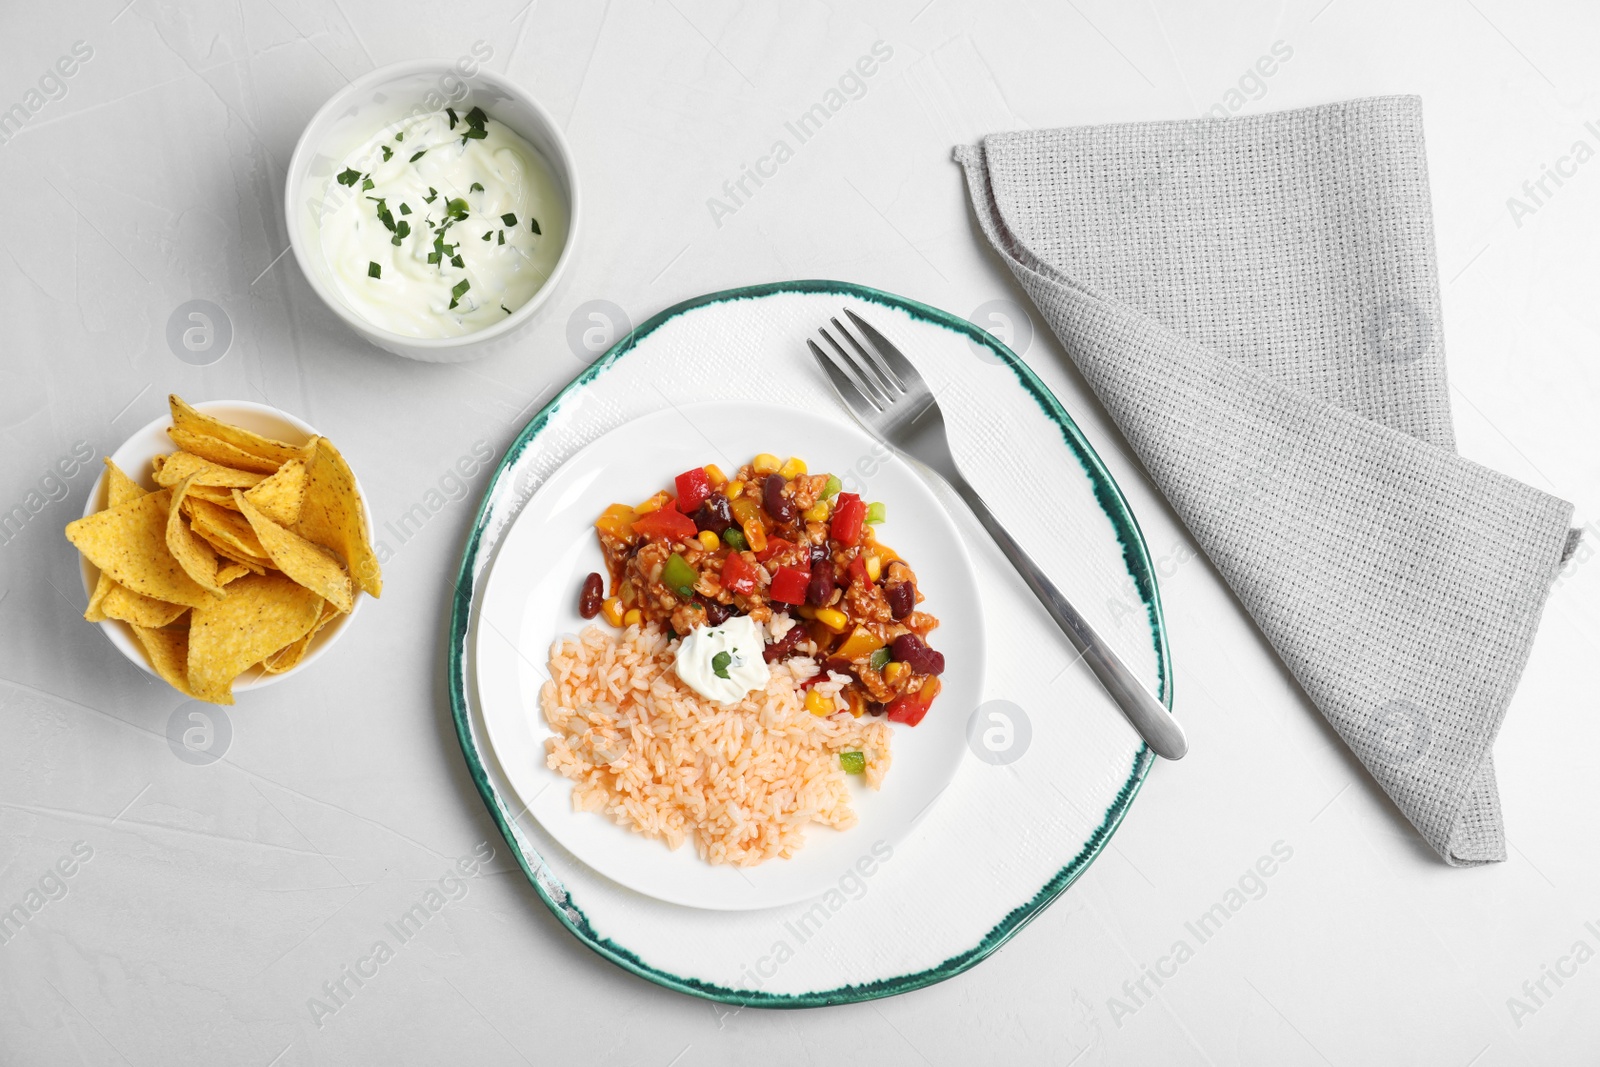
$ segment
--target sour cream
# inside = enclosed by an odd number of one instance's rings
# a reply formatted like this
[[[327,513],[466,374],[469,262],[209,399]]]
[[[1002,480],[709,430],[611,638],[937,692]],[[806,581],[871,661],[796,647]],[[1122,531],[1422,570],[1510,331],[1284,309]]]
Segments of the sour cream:
[[[737,616],[716,627],[701,626],[680,641],[675,663],[678,676],[698,694],[721,705],[735,703],[751,691],[764,688],[770,677],[770,670],[764,658],[765,643],[763,628],[747,616]],[[716,673],[720,664],[724,677]]]
[[[320,245],[337,289],[347,304],[376,327],[411,336],[429,338],[471,334],[502,320],[529,300],[545,282],[560,256],[569,226],[565,202],[544,159],[528,142],[480,110],[409,116],[381,130],[345,158],[330,178],[325,203],[339,206],[322,217]]]

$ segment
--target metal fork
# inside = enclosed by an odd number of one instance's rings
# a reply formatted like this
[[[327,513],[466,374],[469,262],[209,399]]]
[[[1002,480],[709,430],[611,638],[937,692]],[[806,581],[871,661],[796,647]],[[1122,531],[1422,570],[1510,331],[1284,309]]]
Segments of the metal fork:
[[[1184,731],[1160,701],[1147,688],[1042,571],[963,475],[951,452],[942,414],[930,389],[912,363],[875,328],[847,308],[844,313],[867,340],[865,347],[835,316],[829,320],[848,348],[824,327],[818,331],[830,352],[808,339],[808,348],[826,373],[839,396],[867,431],[893,448],[920,461],[943,479],[964,500],[1151,749],[1158,755],[1175,761],[1186,754],[1188,746]]]

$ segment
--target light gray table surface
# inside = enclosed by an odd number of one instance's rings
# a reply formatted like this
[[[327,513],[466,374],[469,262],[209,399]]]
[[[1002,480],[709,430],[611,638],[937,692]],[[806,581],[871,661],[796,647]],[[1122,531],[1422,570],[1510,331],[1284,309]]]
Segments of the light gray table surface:
[[[450,469],[476,446],[500,455],[537,403],[583,367],[567,336],[603,300],[637,321],[680,299],[732,285],[812,276],[862,281],[962,314],[1022,297],[977,236],[950,148],[994,130],[1275,109],[1398,91],[1424,96],[1456,431],[1465,455],[1576,501],[1580,523],[1596,516],[1600,201],[1600,12],[1588,5],[1487,0],[1035,4],[931,0],[860,4],[525,3],[96,0],[0,10],[0,109],[24,107],[0,144],[0,509],[24,508],[0,545],[0,911],[33,897],[42,905],[0,944],[0,1064],[574,1063],[668,1065],[743,1063],[1496,1064],[1579,1062],[1600,1044],[1600,725],[1591,677],[1600,645],[1600,572],[1590,544],[1561,576],[1495,753],[1513,852],[1504,865],[1452,871],[1434,857],[1315,713],[1141,472],[1048,333],[1018,346],[1076,418],[1133,501],[1161,578],[1189,759],[1156,767],[1113,844],[1065,896],[991,959],[952,981],[889,1001],[799,1012],[734,1011],[647,985],[594,956],[558,928],[512,862],[468,779],[448,716],[442,669],[447,596],[485,472],[454,494]],[[99,457],[160,413],[166,393],[263,401],[298,414],[338,442],[361,476],[380,528],[443,488],[445,503],[393,553],[384,591],[321,664],[218,715],[218,762],[180,760],[166,734],[181,699],[122,658],[82,614],[78,561],[60,529],[81,512]],[[361,343],[316,299],[287,250],[281,202],[287,160],[305,120],[345,81],[394,60],[463,55],[478,41],[561,120],[581,165],[587,213],[575,270],[517,351],[458,367],[405,362]],[[479,879],[332,1016],[314,1018],[309,1003],[453,862],[487,841],[496,852]],[[734,204],[724,190],[880,40],[893,55],[770,179]],[[233,335],[226,354],[201,367],[176,356],[168,320],[194,298],[220,306]],[[1198,944],[1186,928],[1274,848],[1292,855],[1215,936]]]

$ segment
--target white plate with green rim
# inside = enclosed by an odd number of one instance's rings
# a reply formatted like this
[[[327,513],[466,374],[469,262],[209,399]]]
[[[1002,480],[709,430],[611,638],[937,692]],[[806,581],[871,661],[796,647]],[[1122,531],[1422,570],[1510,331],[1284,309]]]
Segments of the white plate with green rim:
[[[453,600],[448,679],[455,725],[473,779],[512,851],[556,919],[594,952],[643,978],[685,993],[737,1004],[798,1008],[863,1000],[912,990],[958,974],[985,958],[1057,897],[1096,857],[1127,813],[1153,757],[981,530],[948,491],[935,489],[965,542],[983,605],[985,687],[974,708],[935,708],[965,718],[968,751],[937,803],[900,842],[861,839],[855,862],[814,898],[757,911],[714,911],[654,900],[586,866],[531,816],[488,740],[475,653],[487,579],[518,515],[544,484],[585,445],[631,420],[661,409],[705,402],[783,403],[846,425],[849,419],[803,346],[805,337],[847,305],[875,324],[914,361],[937,393],[962,467],[1051,577],[1170,705],[1170,667],[1154,572],[1138,526],[1116,484],[1055,398],[1011,351],[963,319],[890,294],[837,281],[804,281],[756,286],[699,297],[662,312],[624,338],[531,419],[495,472],[471,530]]]
[[[522,509],[498,550],[484,589],[474,654],[480,707],[493,753],[519,799],[546,832],[585,864],[628,888],[670,903],[725,911],[770,908],[816,897],[837,883],[874,842],[893,849],[931,812],[966,756],[965,718],[982,699],[984,655],[980,595],[956,525],[919,474],[852,424],[814,413],[764,404],[713,402],[664,408],[623,424],[584,447],[539,487]],[[879,791],[847,779],[858,824],[842,832],[813,822],[797,854],[746,868],[708,864],[688,841],[676,850],[617,825],[603,814],[573,810],[572,782],[545,765],[545,740],[554,735],[540,712],[539,692],[549,677],[547,661],[552,640],[604,622],[585,623],[577,609],[578,592],[588,572],[606,572],[593,521],[611,503],[644,501],[687,469],[715,463],[731,472],[761,452],[804,458],[812,474],[839,471],[845,491],[867,490],[853,470],[864,459],[873,459],[869,499],[884,503],[887,516],[876,535],[910,564],[926,600],[918,608],[942,620],[928,640],[947,658],[940,694],[917,727],[893,726],[890,767]]]

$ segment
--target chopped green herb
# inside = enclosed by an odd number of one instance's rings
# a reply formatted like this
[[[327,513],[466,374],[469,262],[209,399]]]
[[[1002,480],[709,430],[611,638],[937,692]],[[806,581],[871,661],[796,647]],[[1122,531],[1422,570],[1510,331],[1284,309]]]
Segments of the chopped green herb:
[[[376,214],[380,222],[384,224],[386,228],[392,232],[396,230],[396,224],[391,213],[387,207],[384,199],[380,198],[375,198],[377,203]]]
[[[370,177],[364,177],[361,186],[363,192],[368,191],[374,188],[374,183]]]
[[[369,261],[368,278],[381,279],[381,267],[376,261]]]
[[[391,243],[396,246],[400,245],[403,239],[409,236],[411,229],[409,222],[402,220],[397,224],[394,235],[391,239]]]
[[[425,149],[417,152],[411,156],[407,162],[414,163],[425,155],[427,150]]]
[[[436,251],[428,254],[427,259],[428,264],[432,265],[440,263],[441,259],[441,254]]]
[[[449,119],[450,127],[448,128],[454,129],[459,120],[455,111],[453,108],[446,108],[447,114]]]
[[[538,236],[543,234],[537,219],[535,218],[530,220],[531,222],[531,232]]]
[[[505,242],[504,230],[500,230],[498,234],[498,239],[497,244],[503,246]]]
[[[517,216],[513,213],[506,213],[501,216],[503,223],[509,227],[514,227],[517,222]]]
[[[481,183],[475,182],[469,187],[469,192],[480,192],[484,191],[484,187]]]
[[[889,647],[881,647],[873,652],[869,657],[868,664],[874,671],[882,671],[891,659],[891,653]]]
[[[481,239],[486,242],[491,240],[495,232],[491,230],[492,231],[487,231],[483,234]]]
[[[429,187],[429,195],[423,198],[426,203],[433,203],[438,195],[437,190],[432,187]]]
[[[451,259],[452,265],[459,269],[464,269],[464,260],[462,256],[458,255],[453,255]]]
[[[396,142],[403,142],[405,137],[405,131],[400,131],[395,138]]]
[[[727,668],[731,665],[732,657],[728,651],[721,651],[714,655],[711,662],[713,672],[718,678],[726,679],[730,677]]]
[[[448,308],[453,309],[458,305],[460,297],[464,295],[470,288],[470,280],[464,279],[452,287],[452,300]]]
[[[513,312],[502,304],[501,303],[500,307],[502,311],[509,315]]]
[[[407,203],[403,202],[400,205],[400,211],[402,215],[408,215],[412,213],[412,210]]]
[[[864,773],[866,762],[863,752],[858,751],[848,751],[840,753],[841,768],[848,774],[854,775]]]
[[[383,161],[387,162],[392,158],[393,152],[389,146],[386,145],[381,147]]]
[[[361,173],[353,169],[348,168],[337,175],[337,180],[341,185],[352,186],[361,178]]]
[[[463,136],[463,143],[470,139],[482,139],[486,137],[485,125],[487,117],[480,107],[475,107],[466,115],[466,121],[469,127],[468,131]]]

